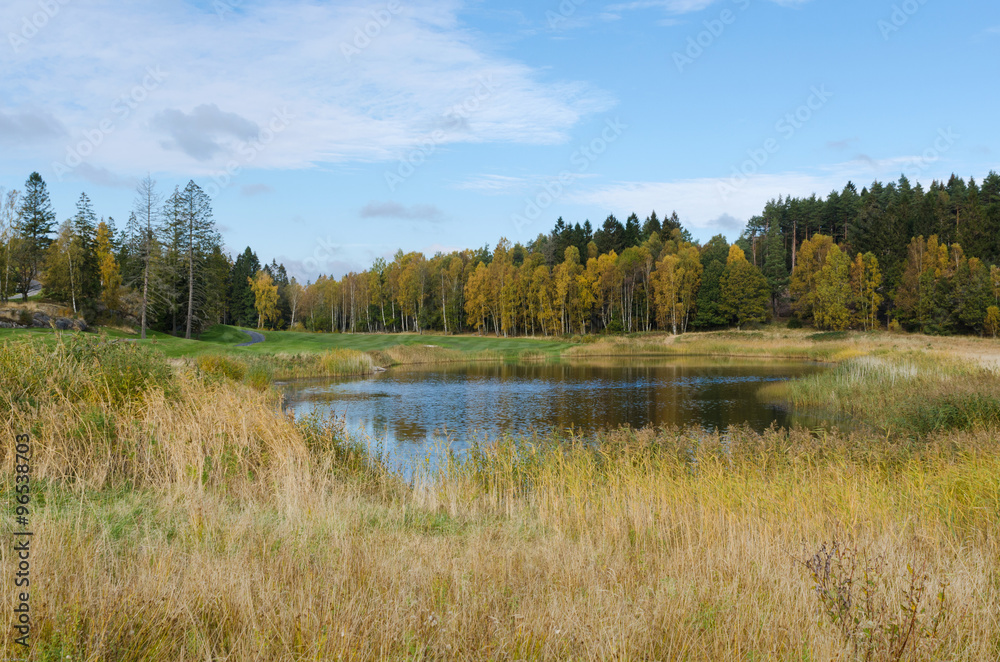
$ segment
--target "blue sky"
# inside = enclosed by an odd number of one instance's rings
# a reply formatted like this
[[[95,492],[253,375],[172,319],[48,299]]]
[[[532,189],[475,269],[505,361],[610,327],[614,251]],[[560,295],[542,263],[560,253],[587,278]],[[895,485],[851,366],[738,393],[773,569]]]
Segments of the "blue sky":
[[[1000,5],[992,1],[894,0],[689,0],[489,2],[468,0],[358,2],[213,0],[122,3],[109,0],[7,0],[0,13],[0,187],[19,188],[35,169],[45,177],[60,219],[71,216],[80,193],[86,191],[100,214],[126,221],[136,180],[150,172],[164,193],[192,178],[210,193],[227,248],[236,253],[250,244],[263,260],[279,259],[301,278],[364,269],[377,257],[410,250],[435,251],[495,244],[501,236],[524,242],[550,229],[559,215],[571,222],[676,211],[697,238],[738,235],[744,222],[774,196],[827,194],[850,179],[860,186],[905,175],[926,184],[954,173],[979,179],[998,167],[1000,133],[997,129]]]

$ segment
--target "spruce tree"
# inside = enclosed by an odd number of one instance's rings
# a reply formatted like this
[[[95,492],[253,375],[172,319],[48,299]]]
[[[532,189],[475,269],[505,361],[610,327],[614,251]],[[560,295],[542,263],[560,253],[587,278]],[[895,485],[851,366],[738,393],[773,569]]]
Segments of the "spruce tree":
[[[88,300],[93,300],[98,298],[100,294],[100,273],[97,255],[97,219],[88,196],[83,192],[77,203],[77,212],[72,221],[74,240],[77,244],[76,252],[80,257],[80,264],[78,265],[79,281],[76,285],[81,299]]]
[[[45,182],[37,172],[33,172],[27,180],[19,212],[17,249],[15,257],[17,282],[17,290],[26,301],[32,280],[38,275],[44,259],[45,252],[52,242],[51,236],[56,222],[56,216],[53,210]]]
[[[786,253],[777,220],[773,220],[768,228],[764,243],[764,259],[762,272],[768,283],[773,316],[777,316],[780,302],[785,296],[789,283],[789,276],[786,264]]]
[[[249,246],[236,259],[230,271],[230,277],[229,306],[232,323],[238,326],[246,327],[255,326],[257,321],[257,315],[255,307],[255,297],[248,281],[254,277],[262,267],[257,256]]]

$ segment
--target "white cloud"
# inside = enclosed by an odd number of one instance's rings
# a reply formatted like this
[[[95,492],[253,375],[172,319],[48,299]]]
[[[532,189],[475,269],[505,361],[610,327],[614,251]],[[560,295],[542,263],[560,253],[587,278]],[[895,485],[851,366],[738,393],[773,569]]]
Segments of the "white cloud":
[[[688,13],[702,10],[715,2],[717,0],[640,0],[636,1],[609,5],[606,10],[613,12],[653,8],[661,8],[669,12],[679,14]]]
[[[433,205],[420,204],[407,207],[395,202],[371,202],[363,208],[360,213],[361,218],[391,218],[413,220],[438,221],[442,219],[444,215],[440,209]]]
[[[736,180],[732,178],[702,178],[661,182],[619,182],[581,192],[570,193],[566,200],[578,204],[595,206],[610,213],[646,213],[654,209],[664,215],[676,210],[685,226],[698,236],[706,237],[719,232],[734,240],[747,220],[762,211],[767,201],[782,196],[808,197],[815,193],[819,197],[824,197],[834,190],[841,190],[848,181],[853,181],[859,190],[873,181],[896,181],[902,172],[908,176],[912,186],[918,181],[926,186],[934,179],[946,178],[950,171],[943,162],[920,165],[919,157],[897,157],[878,160],[860,159],[831,165],[812,172],[792,172],[754,175]]]
[[[16,50],[0,43],[0,86],[8,125],[40,106],[52,120],[35,132],[50,136],[61,125],[67,137],[46,148],[40,137],[21,147],[35,149],[34,158],[62,162],[69,150],[101,131],[86,162],[117,172],[144,173],[152,164],[163,173],[212,174],[234,161],[240,167],[305,168],[319,163],[391,161],[434,134],[438,142],[550,144],[562,143],[582,117],[611,108],[615,101],[607,94],[580,82],[545,79],[546,74],[508,57],[497,55],[456,18],[462,4],[456,0],[413,0],[380,26],[373,14],[385,4],[327,3],[297,0],[278,4],[219,2],[220,6],[239,5],[239,10],[218,14],[210,2],[200,9],[178,0],[155,3],[121,3],[110,0],[73,0]],[[36,0],[8,0],[0,10],[0,24],[16,26],[38,9]],[[276,113],[288,113],[288,126],[268,141],[267,127]],[[240,149],[254,136],[261,138],[261,149]],[[149,70],[160,72],[157,80],[149,80]]]
[[[607,11],[616,12],[657,8],[662,9],[671,14],[685,14],[700,11],[716,3],[719,0],[634,0],[636,1],[613,4],[606,7]],[[811,0],[769,0],[774,3],[786,7],[798,7]],[[741,3],[741,9],[747,8]]]
[[[528,192],[535,190],[556,178],[550,175],[512,176],[493,174],[483,174],[470,177],[454,186],[457,190],[470,190],[489,195],[505,195]],[[558,178],[562,186],[574,183],[579,180],[595,178],[599,175],[591,173],[573,173],[565,172]]]

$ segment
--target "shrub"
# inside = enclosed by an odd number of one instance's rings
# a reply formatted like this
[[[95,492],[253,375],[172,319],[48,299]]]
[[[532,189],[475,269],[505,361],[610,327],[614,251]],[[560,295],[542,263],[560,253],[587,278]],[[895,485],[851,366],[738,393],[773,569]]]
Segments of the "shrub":
[[[796,316],[794,316],[788,320],[787,327],[789,329],[799,329],[803,328],[803,323],[801,319]]]
[[[0,407],[13,408],[23,405],[34,406],[43,400],[55,398],[77,401],[123,404],[143,401],[150,390],[158,388],[168,391],[173,387],[173,374],[164,357],[157,353],[147,351],[131,343],[116,342],[89,336],[74,334],[59,340],[53,349],[41,338],[5,342],[0,349]]]
[[[812,578],[822,614],[839,629],[845,642],[860,660],[896,660],[907,659],[914,654],[933,652],[943,623],[947,615],[945,593],[947,585],[942,583],[932,604],[928,606],[928,576],[906,564],[906,573],[900,585],[884,555],[871,555],[851,543],[843,544],[835,540],[830,544],[824,543],[815,554],[803,561]]]
[[[238,382],[243,380],[246,374],[247,369],[245,365],[230,357],[216,354],[199,356],[196,362],[197,367],[203,372],[207,374],[221,376]]]
[[[808,339],[816,342],[833,341],[840,341],[848,339],[848,333],[845,331],[832,331],[828,332],[816,333],[808,336]]]

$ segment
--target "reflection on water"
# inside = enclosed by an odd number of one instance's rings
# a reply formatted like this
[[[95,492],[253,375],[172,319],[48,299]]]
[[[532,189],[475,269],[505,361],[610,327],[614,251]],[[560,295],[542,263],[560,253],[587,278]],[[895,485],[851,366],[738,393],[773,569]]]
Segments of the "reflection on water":
[[[400,367],[369,377],[297,382],[285,386],[286,408],[301,416],[317,411],[345,418],[349,430],[362,429],[369,437],[382,440],[393,461],[408,465],[423,458],[434,439],[447,438],[458,451],[471,439],[494,438],[504,433],[526,434],[574,431],[583,435],[627,424],[634,428],[668,425],[697,426],[710,430],[723,430],[732,425],[747,425],[760,431],[770,426],[814,425],[819,424],[758,400],[756,392],[765,383],[803,376],[824,369],[815,363],[674,358],[658,359],[593,360],[552,364],[485,363]]]

